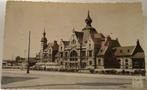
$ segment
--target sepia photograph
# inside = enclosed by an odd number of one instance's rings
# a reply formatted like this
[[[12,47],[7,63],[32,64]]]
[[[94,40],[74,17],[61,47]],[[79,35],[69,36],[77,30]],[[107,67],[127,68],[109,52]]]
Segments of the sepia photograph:
[[[129,90],[146,90],[147,86],[146,80],[145,47],[144,20],[142,6],[142,2],[122,3],[81,3],[49,2],[42,2],[20,1],[7,1],[6,4],[3,47],[2,73],[1,88],[4,89],[107,89],[116,90],[120,89]]]

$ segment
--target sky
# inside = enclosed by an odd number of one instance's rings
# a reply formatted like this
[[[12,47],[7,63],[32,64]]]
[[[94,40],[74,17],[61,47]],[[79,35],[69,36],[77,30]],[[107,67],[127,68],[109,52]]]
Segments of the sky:
[[[85,19],[87,16],[88,9],[90,11],[90,15],[92,19],[93,20],[92,25],[97,31],[98,32],[102,33],[106,36],[109,35],[114,39],[118,38],[119,42],[123,46],[137,45],[136,44],[137,39],[139,39],[142,47],[144,48],[144,34],[143,19],[141,3],[99,3],[95,4],[93,3],[89,4],[65,3],[58,3],[28,2],[8,2],[6,8],[5,24],[4,39],[4,54],[3,58],[6,59],[13,59],[17,56],[27,57],[28,32],[31,31],[31,56],[35,56],[39,51],[41,47],[41,45],[40,41],[42,37],[42,34],[45,27],[46,35],[46,36],[49,42],[56,40],[57,40],[59,44],[60,39],[69,40],[70,37],[72,33],[72,29],[75,28],[75,30],[80,31],[85,27]]]

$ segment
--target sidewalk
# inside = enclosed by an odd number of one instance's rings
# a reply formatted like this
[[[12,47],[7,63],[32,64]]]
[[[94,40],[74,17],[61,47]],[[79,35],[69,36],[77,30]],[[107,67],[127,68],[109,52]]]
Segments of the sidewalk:
[[[62,72],[48,71],[40,71],[30,70],[29,76],[30,74],[30,76],[35,75],[46,75],[44,76],[49,75],[56,75],[69,76],[84,77],[91,77],[104,78],[108,78],[123,79],[132,79],[138,77],[142,77],[140,78],[145,79],[145,76],[138,76],[124,75],[114,75],[106,74],[108,75],[104,74],[106,75],[102,74],[97,74],[85,73],[71,72]],[[3,72],[11,73],[9,72],[13,73],[14,71],[15,73],[22,74],[26,73],[26,70],[14,69],[3,69]]]

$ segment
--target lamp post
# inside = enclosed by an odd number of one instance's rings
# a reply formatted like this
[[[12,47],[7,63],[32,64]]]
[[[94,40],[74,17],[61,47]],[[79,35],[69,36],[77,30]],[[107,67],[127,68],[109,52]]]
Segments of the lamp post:
[[[27,74],[31,73],[29,72],[30,70],[30,64],[29,66],[30,62],[30,40],[31,32],[29,30],[29,36],[28,49],[28,55],[27,68]]]

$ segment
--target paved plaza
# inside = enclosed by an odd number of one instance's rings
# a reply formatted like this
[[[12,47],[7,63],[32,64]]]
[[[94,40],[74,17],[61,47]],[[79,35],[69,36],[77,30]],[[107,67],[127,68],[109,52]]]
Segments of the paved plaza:
[[[30,74],[26,74],[26,73],[25,69],[24,71],[15,69],[4,69],[2,73],[2,88],[5,89],[9,88],[10,89],[22,88],[37,89],[109,89],[130,89],[128,90],[132,89],[132,81],[131,76],[127,76],[109,75],[89,74],[83,73],[78,73],[62,72],[58,72],[40,71],[30,71]]]

